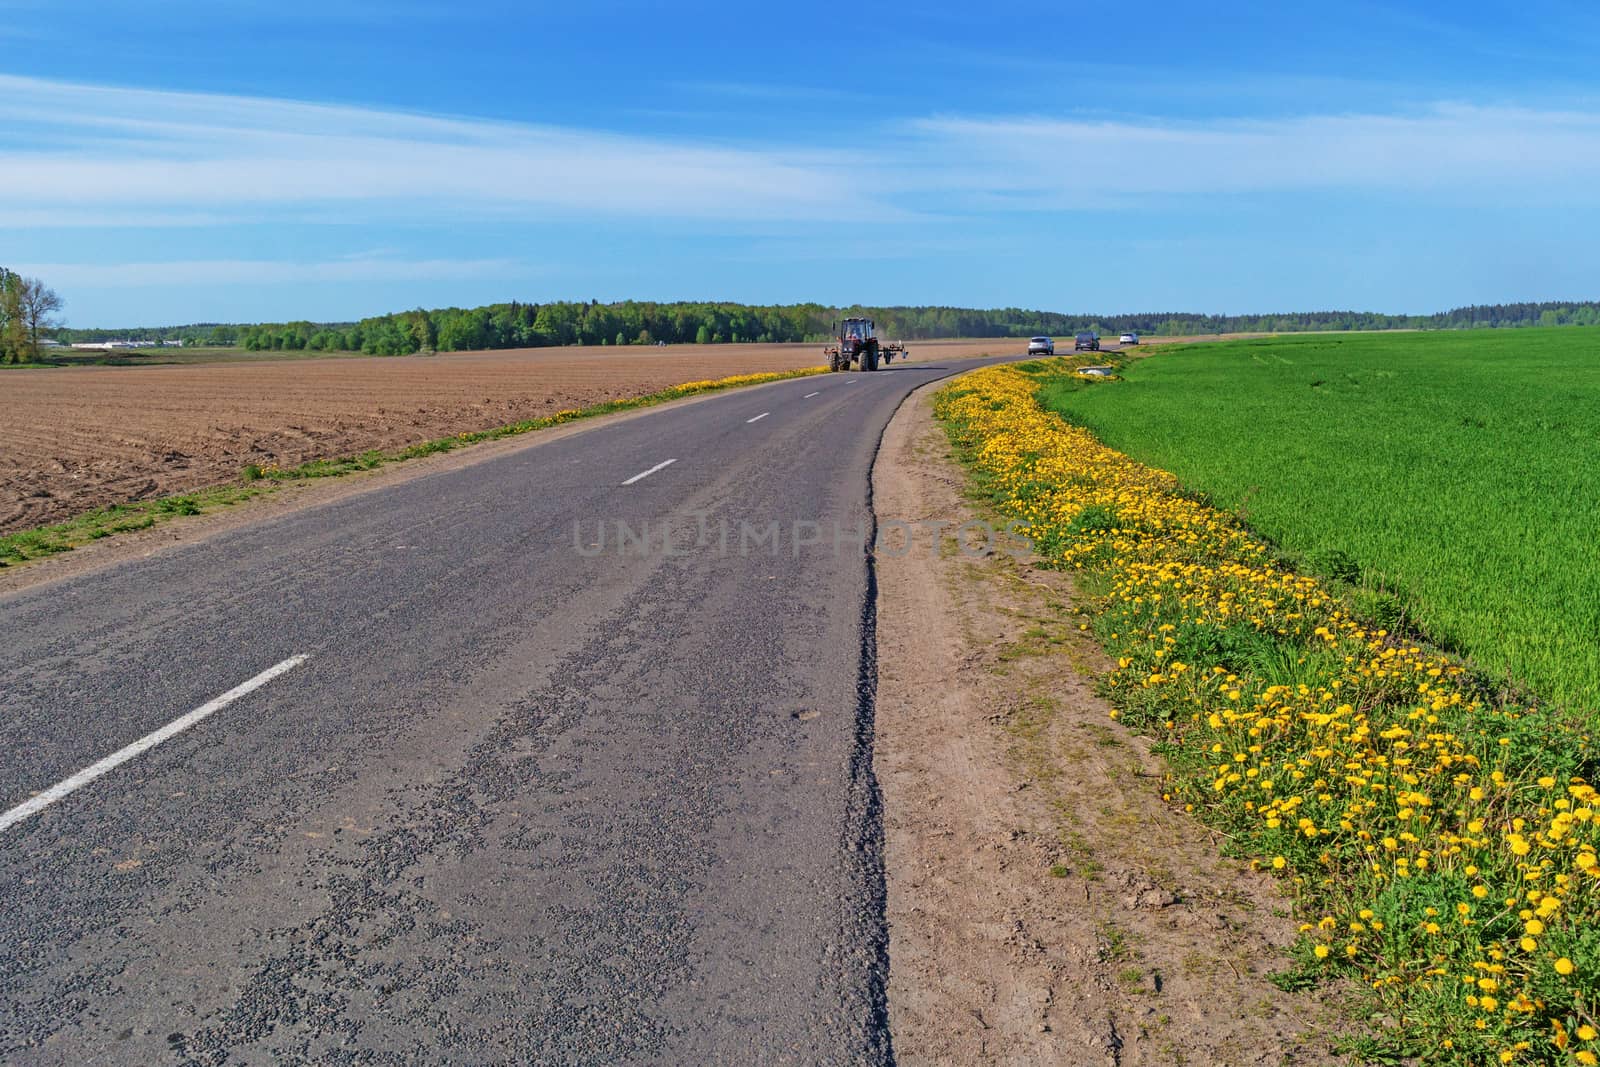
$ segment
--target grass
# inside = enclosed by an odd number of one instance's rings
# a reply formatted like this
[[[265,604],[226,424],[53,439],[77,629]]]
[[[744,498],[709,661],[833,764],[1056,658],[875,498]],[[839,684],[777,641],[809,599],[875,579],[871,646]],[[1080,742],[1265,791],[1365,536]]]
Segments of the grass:
[[[201,514],[270,493],[278,484],[318,478],[337,477],[449,451],[477,443],[528,433],[596,416],[657,405],[677,399],[744,386],[825,373],[824,367],[793,371],[752,374],[685,383],[647,395],[608,401],[582,408],[563,410],[548,416],[422,442],[395,451],[371,450],[349,456],[317,459],[288,468],[250,463],[241,470],[240,483],[210,487],[202,490],[94,510],[62,523],[0,535],[0,568],[66,552],[108,536],[140,530],[181,517]]]
[[[1170,472],[1201,499],[1238,514],[1306,571],[1354,586],[1358,605],[1390,628],[1416,628],[1439,645],[1468,654],[1478,665],[1548,699],[1600,712],[1600,570],[1594,548],[1600,507],[1600,330],[1571,329],[1290,337],[1173,347],[1125,366],[1123,382],[1093,383],[1058,377],[1042,392],[1042,401],[1120,452]]]
[[[140,502],[114,505],[89,512],[62,523],[0,536],[0,568],[69,551],[83,544],[110,536],[146,529],[177,518],[205,513],[262,495],[264,488],[227,485]]]
[[[1221,831],[1229,851],[1245,855],[1292,891],[1302,934],[1281,984],[1293,988],[1343,975],[1371,990],[1375,1011],[1396,1024],[1361,1039],[1353,1053],[1382,1062],[1600,1065],[1600,794],[1600,754],[1588,714],[1556,703],[1525,705],[1490,686],[1469,663],[1363,614],[1361,588],[1300,573],[1233,512],[1211,507],[1169,473],[1135,461],[1040,405],[1039,397],[1070,395],[1071,365],[1063,359],[1030,374],[1008,366],[976,371],[938,393],[935,406],[959,454],[998,509],[1027,523],[1043,565],[1071,570],[1094,632],[1117,662],[1103,682],[1123,723],[1156,737],[1168,767],[1163,799]]]

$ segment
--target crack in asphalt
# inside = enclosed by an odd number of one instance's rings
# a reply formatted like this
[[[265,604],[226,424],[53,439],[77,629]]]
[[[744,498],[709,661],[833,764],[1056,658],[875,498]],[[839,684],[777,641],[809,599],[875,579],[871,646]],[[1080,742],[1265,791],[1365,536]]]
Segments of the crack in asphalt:
[[[864,595],[860,616],[861,641],[854,728],[854,744],[848,772],[848,812],[841,852],[861,885],[873,920],[847,935],[846,943],[855,943],[871,959],[866,969],[870,1014],[866,1024],[864,1052],[871,1062],[891,1065],[894,1061],[887,997],[889,957],[882,793],[875,774],[873,759],[877,681],[877,580],[875,550],[879,522],[873,505],[871,472],[883,440],[881,432],[869,461],[866,493],[867,539],[864,549]]]

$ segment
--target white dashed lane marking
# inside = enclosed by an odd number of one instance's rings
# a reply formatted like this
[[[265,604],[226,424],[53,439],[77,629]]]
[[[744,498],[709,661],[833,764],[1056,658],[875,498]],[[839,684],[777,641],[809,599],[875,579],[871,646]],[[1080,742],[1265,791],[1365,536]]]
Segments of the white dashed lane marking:
[[[676,462],[676,457],[662,462],[625,480],[621,485],[626,486],[631,485],[642,480]]]
[[[123,764],[195,725],[230,704],[298,666],[309,657],[305,654],[299,654],[279,663],[152,733],[106,757],[0,815],[0,832],[10,828]]]

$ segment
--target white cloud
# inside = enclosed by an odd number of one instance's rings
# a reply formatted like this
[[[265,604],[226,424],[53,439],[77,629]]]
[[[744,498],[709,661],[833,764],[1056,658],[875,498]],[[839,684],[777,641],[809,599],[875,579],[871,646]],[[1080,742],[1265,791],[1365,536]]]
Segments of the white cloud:
[[[879,164],[862,169],[816,142],[782,147],[734,147],[560,127],[223,95],[133,90],[0,75],[8,119],[0,135],[0,167],[5,189],[0,226],[31,228],[186,225],[219,227],[238,222],[361,223],[633,218],[686,221],[723,234],[754,223],[919,222],[941,215],[1131,208],[1174,197],[1361,190],[1506,202],[1507,197],[1590,204],[1600,192],[1600,113],[1449,104],[1402,114],[1336,114],[1266,119],[1092,120],[1045,117],[932,117],[888,127],[874,149]]]
[[[615,216],[746,221],[874,218],[894,213],[864,192],[849,169],[832,169],[809,153],[792,157],[775,152],[666,141],[565,128],[219,95],[133,90],[0,76],[0,97],[7,101],[8,131],[0,137],[0,160],[10,212],[62,225],[119,211],[142,217],[165,212],[223,214],[297,211],[343,204],[359,219],[404,217],[409,212],[538,218]]]
[[[1593,200],[1600,187],[1600,114],[1459,105],[1440,105],[1409,115],[1330,115],[1258,120],[1215,120],[1191,122],[1058,120],[1046,118],[931,118],[913,124],[915,151],[924,159],[948,161],[939,173],[910,187],[947,194],[962,193],[994,206],[1036,210],[1127,205],[1154,196],[1329,190],[1390,190],[1466,194],[1546,191]]]
[[[358,256],[322,261],[206,260],[106,263],[45,263],[20,265],[16,269],[21,274],[49,279],[55,287],[112,288],[223,285],[252,285],[338,283],[343,282],[440,281],[507,278],[525,278],[539,271],[526,265],[503,259],[454,260],[450,259],[407,259],[384,256]]]

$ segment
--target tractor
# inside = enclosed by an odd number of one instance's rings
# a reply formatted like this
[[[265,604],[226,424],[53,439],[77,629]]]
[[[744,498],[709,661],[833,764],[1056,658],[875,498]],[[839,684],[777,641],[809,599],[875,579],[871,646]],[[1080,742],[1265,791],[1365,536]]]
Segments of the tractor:
[[[885,344],[877,337],[874,320],[853,317],[834,323],[834,332],[838,342],[824,351],[829,360],[829,371],[848,371],[854,362],[862,371],[877,371],[880,361],[887,366],[895,356],[905,356],[907,350],[901,342]]]

